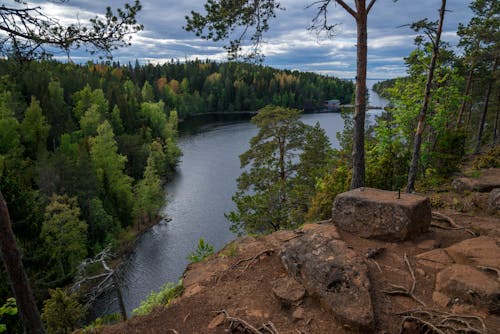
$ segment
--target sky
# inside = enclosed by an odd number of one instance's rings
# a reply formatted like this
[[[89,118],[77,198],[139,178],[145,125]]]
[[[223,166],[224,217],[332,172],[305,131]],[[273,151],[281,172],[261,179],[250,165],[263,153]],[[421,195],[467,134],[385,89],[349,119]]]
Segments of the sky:
[[[354,18],[338,5],[331,4],[328,18],[330,22],[338,24],[334,37],[318,36],[307,29],[317,11],[316,7],[306,8],[315,0],[280,0],[285,10],[279,11],[264,39],[263,52],[265,56],[264,64],[273,67],[292,70],[309,71],[344,78],[354,78],[356,70],[356,28]],[[223,47],[224,42],[215,42],[199,39],[193,33],[182,30],[186,23],[185,16],[193,10],[203,13],[204,0],[141,0],[143,7],[138,19],[145,29],[132,37],[132,46],[118,50],[113,53],[114,59],[123,63],[133,62],[137,59],[141,63],[163,63],[172,59],[210,59],[223,62],[227,57]],[[432,20],[437,20],[441,1],[435,0],[378,0],[370,12],[368,20],[368,78],[379,79],[391,78],[404,75],[406,70],[404,59],[414,48],[414,33],[406,25],[426,17]],[[114,8],[123,6],[126,0],[99,1],[95,0],[70,0],[64,3],[37,1],[48,14],[56,17],[63,23],[73,22],[77,18],[82,21],[90,17],[104,13],[106,5]],[[469,1],[459,0],[448,0],[442,39],[455,47],[458,41],[456,33],[459,22],[467,24],[473,14],[468,7]],[[73,61],[82,61],[93,60],[92,56],[76,51],[72,55]],[[345,0],[353,7],[354,0]],[[64,55],[55,55],[63,59]]]

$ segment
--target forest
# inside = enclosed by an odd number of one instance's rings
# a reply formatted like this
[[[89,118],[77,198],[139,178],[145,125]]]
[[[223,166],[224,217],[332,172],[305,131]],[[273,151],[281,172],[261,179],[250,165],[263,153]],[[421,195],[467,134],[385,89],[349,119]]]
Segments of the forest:
[[[173,62],[161,65],[121,65],[117,63],[86,64],[82,65],[49,61],[35,61],[21,64],[13,60],[0,60],[0,168],[0,187],[7,203],[18,243],[24,255],[25,263],[37,301],[46,300],[50,289],[71,283],[79,263],[85,258],[94,256],[110,244],[118,252],[126,248],[138,231],[156,222],[165,197],[162,185],[171,178],[182,154],[177,146],[177,127],[179,119],[203,113],[255,110],[267,104],[313,109],[319,107],[324,99],[333,96],[345,102],[352,100],[353,84],[349,81],[308,73],[276,70],[268,67],[241,63],[218,63],[211,61]],[[0,287],[0,298],[5,301],[10,294],[8,281],[2,280]]]

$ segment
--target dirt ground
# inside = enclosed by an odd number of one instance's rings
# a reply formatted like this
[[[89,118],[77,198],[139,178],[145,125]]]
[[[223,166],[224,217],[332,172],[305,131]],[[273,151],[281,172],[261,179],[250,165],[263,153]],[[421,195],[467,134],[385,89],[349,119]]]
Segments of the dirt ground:
[[[335,334],[352,333],[351,329],[341,326],[320,304],[314,297],[306,296],[299,305],[283,306],[272,293],[272,282],[287,275],[279,256],[280,246],[295,235],[293,231],[283,231],[268,236],[240,239],[203,262],[190,265],[186,271],[184,279],[185,290],[182,296],[165,308],[159,307],[148,315],[131,319],[124,323],[101,329],[99,333],[230,333],[246,333],[237,329],[230,329],[231,325],[220,312],[225,311],[228,316],[242,320],[257,329],[270,321],[279,333],[330,333]],[[381,253],[367,260],[372,288],[372,299],[376,322],[376,333],[425,333],[421,328],[413,329],[406,326],[402,332],[402,313],[409,310],[424,309],[434,309],[439,311],[479,316],[483,319],[488,333],[500,333],[500,316],[479,308],[456,305],[454,309],[441,308],[435,304],[432,298],[437,270],[419,264],[414,256],[435,248],[444,248],[472,237],[472,233],[500,237],[500,220],[498,215],[489,215],[481,209],[485,196],[479,196],[473,215],[441,206],[436,210],[454,219],[457,224],[468,229],[451,230],[434,227],[414,240],[401,243],[392,243],[363,239],[349,233],[341,232],[341,237],[359,254],[365,254],[371,250],[383,248]],[[410,288],[413,282],[411,273],[404,259],[406,254],[415,277],[414,296],[426,306],[407,296],[386,294],[393,289],[391,284]],[[449,203],[450,194],[439,194]],[[460,200],[469,200],[461,196]]]

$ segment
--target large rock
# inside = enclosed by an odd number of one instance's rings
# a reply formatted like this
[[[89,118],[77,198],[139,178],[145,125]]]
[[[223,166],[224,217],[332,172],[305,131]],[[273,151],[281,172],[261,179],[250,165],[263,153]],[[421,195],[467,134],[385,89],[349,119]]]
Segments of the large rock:
[[[367,266],[363,258],[350,249],[345,242],[335,238],[338,234],[334,226],[330,224],[310,225],[304,230],[302,235],[286,243],[282,248],[281,255],[282,261],[288,272],[296,278],[306,289],[309,295],[318,297],[324,307],[334,315],[339,322],[352,328],[364,332],[369,332],[373,330],[374,318],[372,303],[370,295],[370,283],[367,272]]]
[[[493,168],[489,169],[479,170],[480,175],[477,177],[461,177],[456,179],[452,182],[452,186],[456,191],[461,192],[468,191],[489,192],[495,188],[500,188],[500,168]]]
[[[447,297],[450,302],[464,304],[471,304],[480,307],[485,307],[492,313],[500,311],[500,283],[489,275],[470,266],[459,264],[455,264],[444,269],[437,274],[436,279],[435,293],[433,298],[438,304],[443,303],[443,295]]]
[[[469,264],[474,266],[491,267],[500,269],[500,239],[486,236],[480,236],[480,237],[464,240],[445,249],[448,254],[456,263],[463,264]]]
[[[500,188],[495,188],[489,193],[488,200],[488,210],[493,214],[499,211],[500,211]]]
[[[480,237],[468,239],[443,249],[436,249],[428,252],[422,253],[416,256],[418,262],[423,265],[436,269],[442,269],[453,264],[457,264],[470,265],[476,267],[488,267],[500,269],[500,239],[486,236],[482,236]]]
[[[370,188],[359,188],[354,190],[337,195],[334,201],[332,215],[334,224],[341,229],[358,235],[365,238],[372,238],[390,241],[397,241],[410,239],[428,230],[431,222],[431,207],[429,199],[418,195],[402,193],[398,199],[398,193]]]

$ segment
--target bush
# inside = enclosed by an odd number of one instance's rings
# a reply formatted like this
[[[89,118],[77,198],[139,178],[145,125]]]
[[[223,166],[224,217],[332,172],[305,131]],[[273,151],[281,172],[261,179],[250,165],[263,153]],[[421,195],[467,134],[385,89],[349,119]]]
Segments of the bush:
[[[203,238],[202,237],[199,241],[197,248],[194,252],[190,254],[187,258],[191,263],[199,262],[203,260],[209,256],[214,253],[214,247],[208,243],[205,242]]]
[[[50,298],[44,301],[44,305],[42,314],[42,318],[48,332],[52,334],[63,334],[70,333],[80,325],[86,315],[86,308],[78,302],[77,295],[75,294],[68,294],[63,289],[58,288],[54,290],[49,290]]]
[[[183,288],[181,279],[177,284],[169,282],[162,286],[159,292],[153,292],[145,299],[147,300],[142,301],[139,307],[133,310],[133,314],[136,316],[140,316],[148,314],[156,307],[161,306],[167,306],[172,300],[181,295]]]

